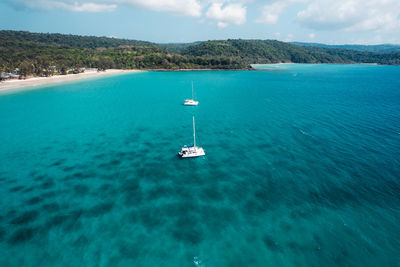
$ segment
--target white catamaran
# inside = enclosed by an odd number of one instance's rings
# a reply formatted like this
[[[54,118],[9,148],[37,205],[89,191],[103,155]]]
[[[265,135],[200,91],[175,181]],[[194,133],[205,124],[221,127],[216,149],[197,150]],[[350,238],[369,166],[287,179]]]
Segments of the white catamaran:
[[[195,124],[195,119],[193,115],[193,131],[194,145],[192,146],[186,146],[186,144],[178,154],[181,158],[186,158],[193,157],[204,156],[205,154],[204,149],[201,147],[196,146]]]
[[[192,99],[185,99],[185,101],[183,105],[192,106],[197,106],[199,102],[194,100],[194,95],[193,91],[194,93],[193,86],[193,81],[192,83]]]

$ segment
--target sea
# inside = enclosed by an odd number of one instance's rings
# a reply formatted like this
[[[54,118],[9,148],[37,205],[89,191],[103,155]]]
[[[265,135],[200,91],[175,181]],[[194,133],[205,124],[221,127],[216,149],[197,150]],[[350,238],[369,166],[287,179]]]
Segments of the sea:
[[[400,266],[400,67],[371,65],[320,65],[280,64],[276,65],[255,65],[256,71],[218,71],[138,72],[76,82],[5,92],[0,95],[0,266]],[[193,115],[196,121],[196,144],[204,148],[206,156],[181,160],[177,155],[183,145],[193,145]],[[183,106],[184,99],[192,97],[191,82],[199,106]]]

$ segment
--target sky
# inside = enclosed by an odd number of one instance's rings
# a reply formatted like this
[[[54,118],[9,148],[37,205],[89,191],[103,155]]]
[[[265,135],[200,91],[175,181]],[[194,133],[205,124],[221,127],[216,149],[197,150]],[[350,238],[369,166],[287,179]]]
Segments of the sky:
[[[230,39],[272,39],[289,42],[294,41],[333,44],[380,44],[385,43],[400,44],[400,0],[0,0],[0,30],[24,30],[33,32],[58,33],[115,37],[149,41],[161,43]]]

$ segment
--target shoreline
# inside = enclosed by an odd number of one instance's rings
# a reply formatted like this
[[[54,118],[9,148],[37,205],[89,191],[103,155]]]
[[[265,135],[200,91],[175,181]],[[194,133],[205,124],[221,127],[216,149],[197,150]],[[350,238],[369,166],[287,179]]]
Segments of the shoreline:
[[[93,78],[97,78],[126,73],[143,72],[142,70],[131,70],[111,69],[107,69],[109,70],[99,72],[95,71],[86,71],[82,73],[76,74],[61,75],[57,75],[46,77],[35,77],[24,79],[18,79],[8,80],[0,82],[0,92],[7,92],[30,87],[34,88],[43,86],[76,81],[84,80]]]
[[[287,62],[283,63],[272,63],[258,64],[260,63],[254,64],[250,64],[251,66],[264,65],[364,65],[383,66],[399,66],[397,65],[384,64],[374,63],[298,63],[290,62]]]
[[[83,80],[94,78],[98,78],[108,76],[120,74],[140,72],[171,72],[194,71],[232,71],[232,69],[214,69],[208,68],[206,69],[139,69],[110,69],[103,71],[98,72],[96,71],[86,71],[82,73],[77,74],[59,75],[55,75],[47,77],[31,77],[24,79],[16,79],[1,81],[0,84],[0,93],[7,92],[15,91],[19,89],[29,88],[32,89],[39,87]],[[251,71],[256,69],[234,69],[234,71],[241,71],[246,70]]]
[[[205,68],[203,69],[145,69],[145,71],[163,72],[174,72],[191,71],[247,71],[247,70],[251,71],[254,70],[249,68],[237,69],[219,69]]]

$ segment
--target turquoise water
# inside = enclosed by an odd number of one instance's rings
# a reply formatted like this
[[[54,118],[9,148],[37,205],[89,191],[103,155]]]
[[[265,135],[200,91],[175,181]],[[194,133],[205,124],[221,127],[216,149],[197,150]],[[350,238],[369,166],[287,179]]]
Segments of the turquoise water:
[[[400,67],[357,65],[275,65],[258,67],[260,71],[154,72],[135,73],[0,95],[0,266],[336,266],[400,266]],[[184,144],[190,145],[192,141],[192,115],[196,116],[198,142],[206,151],[206,157],[181,160],[176,154]],[[191,94],[191,81],[195,81],[195,94],[200,103],[198,107],[185,107],[180,104]]]

